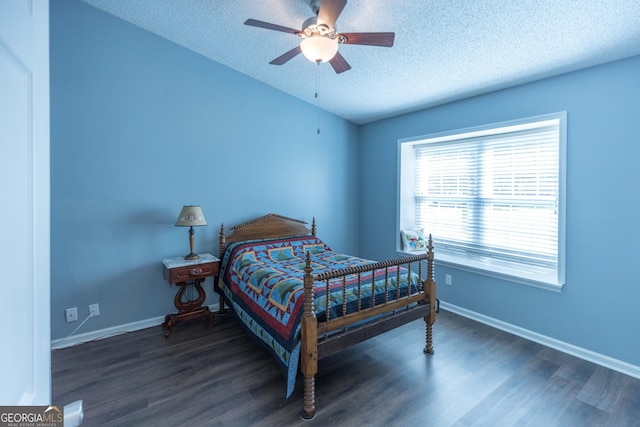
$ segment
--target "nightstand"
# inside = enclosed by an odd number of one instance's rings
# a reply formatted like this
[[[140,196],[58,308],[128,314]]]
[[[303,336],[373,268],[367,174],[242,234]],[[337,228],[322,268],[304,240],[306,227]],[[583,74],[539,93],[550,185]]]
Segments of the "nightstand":
[[[162,326],[165,331],[165,337],[169,336],[176,323],[198,317],[203,317],[214,326],[216,323],[214,315],[207,306],[201,306],[206,298],[206,294],[201,284],[208,277],[214,277],[214,282],[219,273],[220,259],[208,253],[199,254],[199,259],[193,260],[185,260],[183,256],[163,259],[163,275],[170,285],[175,284],[180,287],[174,299],[174,304],[179,312],[172,314],[167,314]],[[193,288],[197,292],[197,296],[193,297]]]

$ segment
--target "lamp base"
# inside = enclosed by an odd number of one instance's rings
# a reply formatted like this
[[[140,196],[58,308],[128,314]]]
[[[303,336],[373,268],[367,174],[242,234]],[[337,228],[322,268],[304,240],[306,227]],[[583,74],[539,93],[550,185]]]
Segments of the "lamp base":
[[[189,254],[185,256],[184,257],[185,260],[196,260],[200,258],[198,254],[192,253]]]

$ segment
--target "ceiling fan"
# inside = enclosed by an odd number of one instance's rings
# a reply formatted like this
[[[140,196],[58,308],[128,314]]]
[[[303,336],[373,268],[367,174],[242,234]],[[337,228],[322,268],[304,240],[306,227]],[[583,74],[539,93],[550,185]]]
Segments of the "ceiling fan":
[[[316,15],[304,21],[302,25],[302,31],[254,19],[249,19],[243,24],[292,34],[303,39],[299,45],[269,63],[280,66],[301,53],[312,62],[329,62],[338,75],[352,68],[338,51],[338,44],[351,44],[390,47],[394,44],[395,32],[364,32],[336,33],[335,23],[347,3],[347,0],[311,0],[310,5]]]

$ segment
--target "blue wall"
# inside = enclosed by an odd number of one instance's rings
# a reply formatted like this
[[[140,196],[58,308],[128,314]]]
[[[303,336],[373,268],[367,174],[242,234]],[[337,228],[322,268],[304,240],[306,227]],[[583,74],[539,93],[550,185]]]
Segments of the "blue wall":
[[[358,253],[358,234],[358,127],[323,111],[321,135],[316,135],[316,109],[312,106],[76,0],[52,1],[50,14],[51,124],[51,311],[52,340],[67,336],[79,323],[64,323],[64,308],[78,307],[80,321],[88,315],[88,304],[100,303],[101,316],[88,321],[78,333],[93,331],[164,315],[175,310],[172,303],[176,290],[163,281],[161,259],[188,253],[188,229],[173,226],[183,204],[201,204],[209,226],[196,228],[196,251],[218,253],[218,233],[222,222],[229,226],[272,211],[309,221],[316,216],[319,236],[339,251]],[[206,303],[218,302],[211,294]],[[207,280],[207,289],[211,291],[211,279]]]
[[[637,328],[640,296],[640,256],[638,214],[640,210],[640,142],[640,56],[504,90],[366,125],[361,127],[361,158],[360,179],[360,256],[382,259],[394,256],[396,237],[396,203],[380,204],[380,196],[395,202],[397,195],[397,139],[404,138],[567,110],[567,233],[566,284],[561,294],[444,267],[436,268],[440,300],[636,365],[640,365],[640,333]],[[444,274],[453,274],[453,286],[444,286]]]

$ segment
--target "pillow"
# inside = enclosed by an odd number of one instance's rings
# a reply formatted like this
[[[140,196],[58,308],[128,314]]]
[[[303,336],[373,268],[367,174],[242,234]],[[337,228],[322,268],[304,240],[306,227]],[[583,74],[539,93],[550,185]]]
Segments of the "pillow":
[[[312,254],[316,254],[324,251],[325,249],[324,244],[309,244],[307,245],[303,245],[303,250],[306,257],[306,252],[310,252]]]
[[[403,250],[408,251],[413,251],[426,250],[427,246],[427,239],[424,235],[423,230],[401,230],[401,234],[403,247]]]
[[[293,247],[289,246],[284,247],[268,249],[268,255],[273,261],[278,262],[289,260],[295,258]]]

